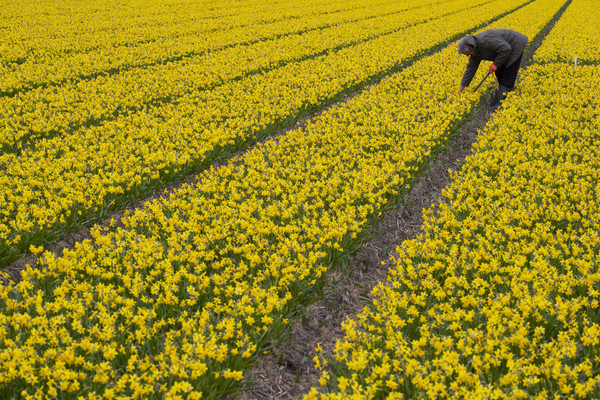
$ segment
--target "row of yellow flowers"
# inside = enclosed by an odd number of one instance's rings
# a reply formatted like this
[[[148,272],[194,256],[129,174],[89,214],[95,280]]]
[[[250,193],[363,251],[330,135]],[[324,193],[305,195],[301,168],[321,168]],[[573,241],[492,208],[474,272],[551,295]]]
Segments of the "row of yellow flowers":
[[[151,9],[146,1],[132,1],[125,4],[116,1],[92,2],[81,2],[65,0],[57,0],[50,2],[34,2],[21,1],[3,2],[1,11],[3,34],[0,38],[0,60],[1,64],[22,63],[27,61],[31,64],[57,59],[70,53],[87,52],[103,48],[135,45],[147,41],[160,40],[185,32],[189,33],[203,29],[210,31],[218,27],[215,22],[231,23],[235,26],[231,12],[246,11],[245,7],[240,10],[235,1],[222,2],[226,9],[213,8],[206,2],[174,4],[168,0],[153,3]]]
[[[131,33],[126,29],[102,29],[87,35],[79,35],[77,31],[58,40],[52,40],[48,35],[39,37],[30,45],[45,49],[40,53],[30,51],[21,57],[24,62],[0,64],[0,93],[12,94],[42,85],[62,83],[66,81],[106,74],[117,70],[160,63],[233,45],[263,40],[297,32],[320,28],[359,18],[361,11],[368,16],[375,15],[390,6],[382,5],[364,9],[366,1],[362,0],[355,4],[338,6],[331,4],[305,8],[305,13],[297,13],[279,18],[271,17],[278,7],[266,11],[256,12],[235,8],[225,15],[213,18],[198,15],[206,6],[198,8],[191,2],[185,2],[186,6],[180,6],[175,13],[183,15],[191,8],[190,13],[197,18],[171,26],[165,24],[168,34],[160,36],[149,34],[147,40],[135,38],[140,43],[128,43],[127,38]],[[85,41],[87,36],[97,36],[90,51],[77,51],[80,40]],[[66,51],[71,47],[63,45],[66,40],[76,43],[72,51]],[[408,7],[413,7],[417,0],[409,0]],[[293,7],[302,11],[302,3]],[[113,36],[117,36],[116,43],[111,44]],[[6,43],[9,49],[16,44]],[[111,12],[119,12],[121,5]],[[119,16],[113,16],[111,20],[119,20]],[[315,0],[307,0],[307,6]],[[121,32],[125,40],[119,38]]]
[[[288,25],[295,19],[309,18],[321,14],[329,14],[335,23],[336,14],[354,10],[368,16],[372,8],[379,9],[383,4],[362,0],[345,1],[333,4],[318,2],[314,0],[295,1],[292,7],[288,1],[265,3],[261,1],[219,1],[175,2],[167,0],[153,2],[149,8],[147,0],[130,1],[126,5],[119,1],[87,2],[58,0],[50,2],[11,1],[2,3],[0,27],[4,33],[0,40],[0,63],[12,63],[32,57],[45,56],[52,53],[55,57],[74,52],[85,52],[101,48],[136,45],[144,42],[186,35],[247,26],[252,30],[252,25],[272,23],[285,20]],[[403,1],[406,7],[411,7],[414,1]],[[47,34],[52,29],[52,36]]]
[[[405,4],[369,9],[370,13],[378,12],[384,15],[374,18],[365,18],[362,12],[355,14],[362,19],[337,24],[329,28],[315,29],[302,33],[246,45],[235,46],[169,63],[143,68],[136,68],[117,74],[84,81],[72,81],[59,86],[40,87],[17,96],[0,98],[0,124],[6,127],[0,141],[0,149],[7,151],[15,150],[24,144],[34,145],[45,137],[64,133],[75,134],[73,130],[78,127],[85,130],[90,123],[133,112],[150,104],[154,105],[162,101],[175,102],[183,96],[201,90],[208,90],[231,80],[272,69],[286,63],[331,51],[405,28],[412,25],[470,8],[476,4],[462,0],[450,5],[446,3],[407,10]]]
[[[528,67],[517,88],[483,132],[461,171],[455,174],[440,203],[427,211],[421,236],[400,246],[386,281],[373,290],[374,301],[355,319],[348,319],[343,325],[345,337],[336,344],[333,357],[315,356],[316,365],[323,370],[320,390],[313,388],[306,399],[428,398],[487,399],[598,399],[600,395],[600,222],[598,180],[600,176],[600,97],[591,87],[600,87],[600,74],[597,67],[545,62]],[[588,0],[574,0],[556,26],[557,32],[567,32],[582,25],[589,15],[580,12]],[[567,54],[570,42],[561,40],[553,30],[541,49],[541,54]]]
[[[448,97],[448,88],[454,88],[466,61],[456,54],[455,43],[443,51],[419,61],[345,103],[327,111],[304,129],[292,130],[276,140],[262,144],[227,165],[207,171],[196,184],[184,186],[165,199],[154,200],[122,221],[124,227],[93,231],[93,239],[82,242],[58,258],[47,252],[40,256],[37,267],[24,270],[22,281],[1,289],[0,393],[9,396],[40,398],[59,396],[66,398],[180,398],[218,397],[236,390],[248,367],[257,360],[261,350],[284,333],[297,306],[315,295],[323,283],[327,270],[359,247],[376,218],[403,195],[427,163],[447,141],[456,127],[484,96],[484,91]],[[556,0],[537,0],[543,10],[558,6]]]
[[[600,14],[598,11],[599,3],[594,0],[588,0],[584,1],[579,1],[569,8],[569,12],[561,20],[562,23],[557,25],[548,36],[545,45],[536,53],[535,58],[536,62],[542,63],[549,62],[564,62],[576,65],[585,64],[596,65],[600,65],[600,42],[598,39],[600,36]]]
[[[89,220],[95,220],[132,199],[142,198],[163,185],[202,168],[215,159],[242,148],[257,138],[271,133],[353,90],[373,78],[399,67],[419,54],[457,35],[521,4],[523,0],[496,2],[496,7],[483,6],[472,8],[468,23],[453,16],[437,19],[337,51],[223,85],[213,90],[183,97],[177,104],[172,103],[149,109],[70,136],[39,142],[35,148],[24,150],[20,155],[0,154],[0,256],[0,263],[13,259],[31,246],[47,243]]]

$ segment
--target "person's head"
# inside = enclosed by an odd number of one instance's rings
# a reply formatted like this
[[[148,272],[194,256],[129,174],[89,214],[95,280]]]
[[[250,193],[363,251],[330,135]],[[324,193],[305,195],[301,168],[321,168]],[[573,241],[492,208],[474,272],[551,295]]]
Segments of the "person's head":
[[[476,45],[475,40],[473,36],[467,36],[463,38],[458,42],[458,53],[470,56],[475,55],[475,49]]]

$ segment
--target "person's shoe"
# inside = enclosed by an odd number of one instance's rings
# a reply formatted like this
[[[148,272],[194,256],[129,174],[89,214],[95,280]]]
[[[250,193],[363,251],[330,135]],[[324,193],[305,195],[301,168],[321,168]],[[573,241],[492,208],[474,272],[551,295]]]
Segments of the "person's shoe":
[[[501,102],[506,98],[508,93],[513,90],[513,88],[506,86],[500,85],[499,88],[500,99],[498,100]]]
[[[514,89],[508,86],[500,85],[492,100],[490,104],[490,108],[492,112],[496,111],[499,106],[501,105],[502,101],[506,98],[508,93]]]
[[[496,89],[493,94],[491,99],[489,105],[490,108],[494,109],[499,105],[500,99],[500,94],[499,89]]]

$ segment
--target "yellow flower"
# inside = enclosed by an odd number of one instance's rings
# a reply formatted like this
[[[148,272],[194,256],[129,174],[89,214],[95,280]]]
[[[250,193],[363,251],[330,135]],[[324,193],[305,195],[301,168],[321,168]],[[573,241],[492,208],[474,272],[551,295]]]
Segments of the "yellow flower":
[[[29,250],[32,254],[37,255],[43,251],[43,246],[35,247],[37,246],[31,245],[30,244]]]

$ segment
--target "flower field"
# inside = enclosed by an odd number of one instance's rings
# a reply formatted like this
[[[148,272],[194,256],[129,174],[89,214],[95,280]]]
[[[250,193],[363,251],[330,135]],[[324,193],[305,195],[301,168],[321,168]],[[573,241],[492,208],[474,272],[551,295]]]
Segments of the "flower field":
[[[186,96],[196,96],[201,92],[213,89],[228,81],[232,81],[268,70],[292,61],[315,57],[319,55],[397,31],[404,27],[417,25],[455,11],[444,4],[429,7],[425,10],[418,8],[407,10],[405,5],[369,10],[381,14],[348,22],[349,15],[357,16],[356,11],[339,15],[336,26],[323,27],[324,18],[331,23],[337,20],[326,15],[314,21],[314,25],[296,27],[299,34],[279,33],[280,38],[236,46],[237,40],[225,41],[217,48],[218,41],[205,42],[213,47],[195,51],[198,55],[142,68],[132,68],[131,64],[126,65],[129,69],[120,74],[99,77],[85,82],[77,81],[59,86],[38,87],[19,96],[7,97],[3,104],[5,125],[15,127],[12,135],[2,137],[5,152],[16,151],[24,146],[30,146],[41,138],[69,134],[81,127],[133,113],[146,107],[155,106],[168,100],[179,103],[190,100]],[[467,7],[467,3],[454,5],[458,11]],[[76,66],[70,65],[66,71],[79,71]],[[94,60],[94,55],[88,55],[88,60]],[[97,103],[85,99],[100,99]],[[115,68],[106,64],[105,69]]]
[[[491,82],[481,91],[454,95],[467,60],[456,55],[456,40],[467,33],[500,27],[518,30],[533,40],[567,7],[521,78],[521,83],[480,136],[473,155],[445,193],[445,201],[428,213],[421,237],[403,244],[387,282],[375,288],[373,305],[344,325],[346,336],[336,347],[335,359],[315,358],[322,371],[323,386],[306,394],[310,398],[456,397],[598,396],[598,296],[600,239],[597,208],[598,148],[598,64],[600,53],[581,47],[578,66],[570,61],[571,28],[597,4],[597,0],[407,1],[274,2],[267,7],[260,1],[146,2],[87,4],[66,0],[44,2],[32,11],[27,4],[1,2],[3,19],[0,101],[3,132],[0,156],[0,261],[4,266],[29,251],[38,255],[37,263],[0,288],[0,397],[81,399],[220,398],[246,388],[246,373],[270,347],[286,339],[297,310],[321,292],[330,272],[368,241],[370,229],[401,200],[478,105],[487,99]],[[193,173],[200,173],[197,183],[185,184],[103,228],[94,225],[91,238],[56,256],[43,246]],[[266,142],[258,141],[321,109],[319,116]],[[373,85],[344,103],[337,100],[375,81]],[[590,24],[579,35],[593,35],[598,24]],[[50,26],[58,26],[53,37],[42,34]],[[72,24],[60,24],[64,12],[70,15]],[[117,28],[108,21],[119,15]]]
[[[11,261],[33,245],[39,246],[79,227],[83,222],[99,220],[110,211],[136,199],[144,198],[158,188],[187,174],[201,170],[216,159],[225,157],[243,148],[256,139],[270,134],[348,93],[372,79],[400,67],[417,56],[464,32],[470,23],[472,28],[522,4],[522,0],[511,0],[491,9],[488,4],[470,9],[471,17],[468,23],[456,18],[455,13],[328,53],[223,84],[211,90],[194,91],[172,102],[152,104],[137,112],[96,126],[84,127],[75,133],[35,141],[35,145],[18,152],[6,152],[0,155],[0,168],[8,172],[0,180],[0,198],[3,204],[0,219],[0,260]],[[465,3],[447,6],[466,7]]]
[[[600,75],[597,66],[600,53],[578,52],[585,62],[576,66],[568,55],[583,48],[573,42],[572,29],[591,17],[595,1],[573,1],[535,55],[535,63],[524,72],[518,89],[481,135],[462,171],[456,174],[441,203],[428,211],[421,237],[401,244],[387,280],[374,290],[375,300],[355,319],[348,319],[344,325],[345,337],[336,344],[334,360],[317,359],[323,371],[323,390],[314,389],[306,398],[529,398],[594,399],[600,397],[600,311],[599,307],[600,221],[597,180],[600,175],[598,127],[600,123],[599,96]],[[598,18],[588,26],[593,33]]]

